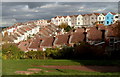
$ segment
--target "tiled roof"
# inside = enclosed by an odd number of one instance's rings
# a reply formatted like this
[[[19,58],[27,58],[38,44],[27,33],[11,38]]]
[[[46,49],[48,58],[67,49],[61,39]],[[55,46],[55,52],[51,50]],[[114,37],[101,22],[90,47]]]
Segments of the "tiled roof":
[[[76,17],[80,15],[74,15]]]
[[[100,15],[100,13],[93,13],[96,15]]]
[[[24,32],[19,30],[18,33],[19,33],[23,35],[24,35]]]
[[[22,41],[24,42],[20,42],[18,46],[18,48],[19,48],[23,51],[27,51],[29,49],[27,49],[29,45],[29,42],[27,41]]]
[[[75,33],[71,34],[70,39],[70,43],[76,43],[80,42],[84,40],[84,36],[83,32],[73,32]]]
[[[58,18],[62,18],[62,16],[58,16]]]
[[[99,25],[98,28],[100,30],[105,30],[106,28],[107,27],[103,25]]]
[[[14,33],[15,36],[19,37],[21,36],[17,33]]]
[[[116,36],[116,34],[113,30],[113,27],[112,26],[108,26],[106,29],[106,35],[107,37]]]
[[[52,36],[45,38],[42,40],[42,42],[40,46],[43,47],[52,47],[53,45],[54,37]]]
[[[29,48],[34,49],[39,49],[40,45],[41,41],[40,43],[40,38],[34,38],[29,47]]]
[[[77,32],[81,32],[79,33],[84,32],[84,29],[82,28],[78,28],[74,31]]]
[[[102,13],[103,15],[107,15],[107,13]]]
[[[69,42],[68,37],[70,35],[66,34],[63,34],[65,35],[60,35],[56,36],[56,37],[55,41],[56,39],[55,44],[58,45],[63,45],[66,44],[64,45],[68,44],[68,40]]]
[[[63,16],[65,18],[68,16]]]
[[[111,14],[116,15],[116,13],[110,12]]]
[[[100,40],[102,39],[102,31],[98,30],[95,28],[90,28],[90,30],[88,30],[87,34],[87,38],[90,40],[97,40],[95,41]]]

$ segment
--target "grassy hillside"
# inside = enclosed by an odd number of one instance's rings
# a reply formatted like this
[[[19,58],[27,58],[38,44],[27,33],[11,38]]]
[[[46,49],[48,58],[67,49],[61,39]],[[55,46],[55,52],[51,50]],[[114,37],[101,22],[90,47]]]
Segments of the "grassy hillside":
[[[113,66],[118,66],[120,65],[120,61],[119,60],[115,61],[116,60],[111,61],[113,60],[109,61],[104,61],[100,60],[102,61],[92,60],[34,60],[30,59],[32,60],[3,60],[3,75],[15,75],[15,71],[25,71],[29,68],[37,68],[32,65],[62,65],[60,66],[67,65],[97,65],[110,66],[108,65]],[[38,75],[117,75],[120,73],[111,73],[107,72],[107,73],[94,72],[90,72],[75,70],[59,69],[53,69],[40,67],[36,67],[44,70],[53,70],[53,72],[46,72],[48,73],[44,72],[42,72],[35,74]]]

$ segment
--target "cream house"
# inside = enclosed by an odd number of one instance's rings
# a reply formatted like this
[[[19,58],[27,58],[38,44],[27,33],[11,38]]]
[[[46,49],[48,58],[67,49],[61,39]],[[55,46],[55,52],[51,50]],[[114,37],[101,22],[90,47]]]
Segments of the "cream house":
[[[101,14],[97,13],[92,13],[90,16],[90,25],[95,25],[93,24],[97,23],[97,17]]]
[[[88,26],[90,25],[90,14],[84,14],[83,17],[83,25]]]
[[[73,15],[70,16],[71,20],[71,27],[75,27],[76,25],[76,17]]]

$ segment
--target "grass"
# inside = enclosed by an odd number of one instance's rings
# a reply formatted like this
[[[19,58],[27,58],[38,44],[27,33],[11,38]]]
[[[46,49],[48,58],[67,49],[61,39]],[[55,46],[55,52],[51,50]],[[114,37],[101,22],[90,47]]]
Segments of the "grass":
[[[106,73],[94,72],[90,72],[75,70],[59,69],[54,69],[39,67],[35,67],[31,65],[101,65],[106,66],[104,65],[108,66],[108,65],[112,66],[110,65],[115,66],[120,66],[120,60],[106,60],[108,61],[102,60],[99,61],[95,60],[38,60],[26,59],[24,60],[4,60],[2,61],[3,65],[2,63],[3,67],[2,66],[3,70],[3,75],[18,75],[13,72],[18,71],[25,71],[29,68],[40,68],[44,70],[54,70],[51,72],[45,72],[43,71],[36,74],[34,75],[120,75],[120,73],[108,73],[110,72]]]

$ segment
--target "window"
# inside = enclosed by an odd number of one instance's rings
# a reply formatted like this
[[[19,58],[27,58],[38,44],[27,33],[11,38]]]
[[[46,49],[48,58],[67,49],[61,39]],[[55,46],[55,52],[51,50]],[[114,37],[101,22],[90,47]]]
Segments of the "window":
[[[101,17],[99,17],[99,20],[101,20]]]
[[[80,24],[80,22],[77,23]]]
[[[80,20],[80,18],[77,19]]]
[[[109,21],[107,21],[107,24],[109,24]]]
[[[103,18],[104,20],[104,17]]]
[[[104,24],[103,20],[102,22],[101,20],[101,24]]]

